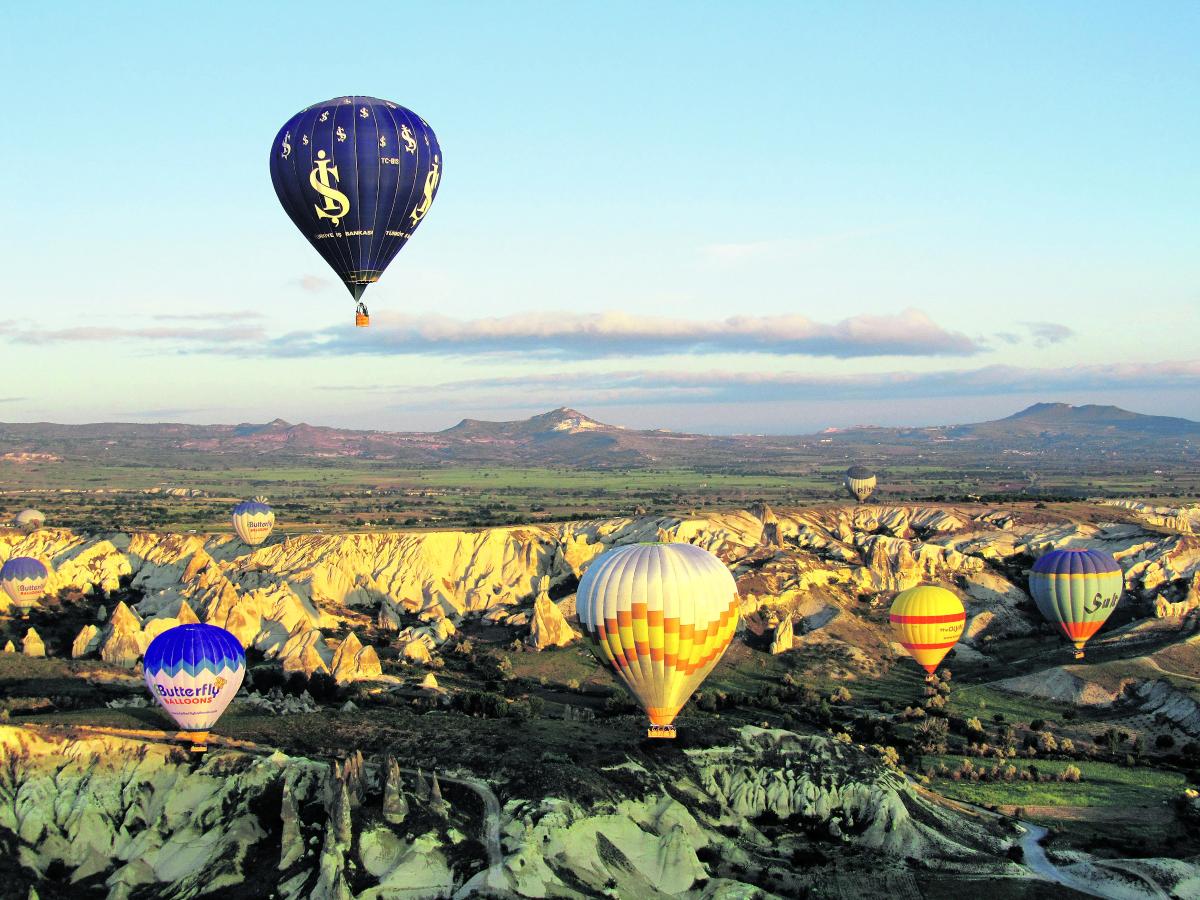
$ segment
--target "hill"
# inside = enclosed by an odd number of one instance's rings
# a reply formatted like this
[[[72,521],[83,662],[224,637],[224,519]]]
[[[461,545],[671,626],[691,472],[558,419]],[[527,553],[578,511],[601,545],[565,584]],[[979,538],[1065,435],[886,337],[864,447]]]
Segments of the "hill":
[[[566,407],[517,421],[466,420],[439,432],[392,432],[345,429],[275,420],[262,424],[213,425],[104,423],[73,425],[43,423],[0,424],[0,450],[15,452],[54,454],[75,461],[111,461],[117,451],[125,463],[194,465],[211,456],[234,457],[243,464],[260,464],[263,457],[282,460],[353,458],[422,466],[457,464],[613,468],[673,465],[718,469],[724,467],[769,469],[838,462],[868,455],[881,464],[918,454],[963,462],[1015,452],[1035,456],[1105,456],[1119,462],[1155,465],[1200,457],[1200,423],[1180,418],[1144,415],[1111,406],[1072,406],[1061,403],[1040,403],[1005,418],[982,423],[928,427],[862,427],[829,430],[811,436],[750,435],[718,436],[612,426]]]

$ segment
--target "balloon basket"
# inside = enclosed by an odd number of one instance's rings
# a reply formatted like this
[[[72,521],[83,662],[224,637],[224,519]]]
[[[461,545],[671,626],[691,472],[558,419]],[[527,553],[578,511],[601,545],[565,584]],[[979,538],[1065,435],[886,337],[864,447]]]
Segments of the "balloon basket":
[[[1083,650],[1074,650],[1073,655],[1074,659],[1078,660],[1082,660],[1085,658],[1085,654]]]
[[[676,729],[674,725],[651,725],[647,731],[647,737],[655,739],[672,739],[676,738]]]
[[[369,315],[361,313],[356,313],[355,318],[355,327],[369,327],[370,322]]]
[[[199,731],[195,732],[187,731],[177,733],[177,738],[190,744],[189,748],[192,753],[199,754],[205,753],[208,748],[208,741],[211,734],[207,731]]]

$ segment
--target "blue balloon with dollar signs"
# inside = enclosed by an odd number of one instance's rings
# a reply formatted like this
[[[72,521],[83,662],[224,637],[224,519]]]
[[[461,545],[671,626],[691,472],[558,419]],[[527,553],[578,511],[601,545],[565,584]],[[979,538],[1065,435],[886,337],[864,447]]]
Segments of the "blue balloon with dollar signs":
[[[310,106],[288,119],[277,134],[270,151],[270,172],[277,197],[292,221],[347,286],[364,320],[367,314],[361,299],[367,286],[377,281],[426,216],[438,191],[443,171],[443,156],[433,129],[419,115],[393,102],[365,96],[343,96]]]

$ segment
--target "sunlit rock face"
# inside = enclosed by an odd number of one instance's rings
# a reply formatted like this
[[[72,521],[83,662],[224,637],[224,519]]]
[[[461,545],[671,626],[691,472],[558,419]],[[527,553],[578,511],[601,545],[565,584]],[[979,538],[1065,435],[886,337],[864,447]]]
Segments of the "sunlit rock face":
[[[556,896],[562,885],[581,882],[586,890],[622,897],[709,896],[715,883],[724,896],[756,896],[754,887],[734,880],[713,878],[713,860],[753,871],[756,847],[782,842],[795,847],[852,845],[898,859],[908,856],[949,860],[948,866],[975,866],[977,871],[1006,871],[1003,855],[1009,840],[985,821],[975,822],[921,799],[902,776],[867,756],[862,750],[822,737],[802,737],[789,732],[744,727],[735,746],[688,751],[683,769],[655,773],[632,763],[621,767],[623,777],[641,782],[637,796],[588,808],[566,797],[508,803],[503,838],[507,887],[521,896]],[[788,836],[766,839],[755,823],[788,821]]]
[[[1022,511],[949,506],[886,506],[870,504],[723,512],[692,518],[653,516],[453,532],[311,535],[270,540],[253,549],[230,537],[145,532],[87,536],[64,530],[0,533],[0,559],[18,552],[41,556],[52,564],[51,591],[66,603],[95,604],[98,633],[84,627],[69,646],[51,648],[132,668],[153,638],[172,626],[198,620],[223,627],[290,673],[332,673],[343,683],[377,679],[378,649],[391,642],[402,659],[417,665],[436,665],[443,646],[466,619],[477,617],[505,627],[537,649],[575,641],[572,586],[597,556],[609,547],[655,539],[692,542],[715,553],[731,567],[738,584],[744,618],[763,610],[776,622],[791,614],[796,647],[825,639],[861,615],[863,600],[877,608],[899,591],[925,581],[952,586],[963,598],[969,615],[962,646],[979,650],[992,640],[1029,634],[1040,624],[1026,593],[1027,568],[1037,555],[1060,547],[1093,547],[1111,552],[1126,570],[1127,598],[1138,616],[1183,620],[1200,604],[1200,537],[1156,524],[1155,516],[1191,521],[1197,508],[1100,507],[1125,520],[1104,524],[1022,518]],[[132,592],[107,615],[98,598],[127,584]],[[330,636],[352,631],[357,642],[336,658],[342,642]],[[776,652],[788,651],[782,638]]]
[[[85,880],[103,883],[111,900],[136,896],[191,897],[261,885],[261,893],[240,894],[302,900],[398,896],[394,891],[420,890],[403,896],[444,896],[472,873],[456,873],[447,853],[449,830],[473,826],[443,800],[412,798],[393,760],[367,773],[360,754],[333,765],[277,753],[256,755],[213,749],[199,765],[172,746],[109,736],[68,739],[33,729],[0,726],[0,830],[12,843],[21,866],[16,877],[29,883],[8,884],[0,894],[25,897],[29,889]],[[405,831],[402,827],[411,805],[426,812],[436,801],[448,824],[443,829]],[[354,880],[364,892],[352,894],[347,879]]]

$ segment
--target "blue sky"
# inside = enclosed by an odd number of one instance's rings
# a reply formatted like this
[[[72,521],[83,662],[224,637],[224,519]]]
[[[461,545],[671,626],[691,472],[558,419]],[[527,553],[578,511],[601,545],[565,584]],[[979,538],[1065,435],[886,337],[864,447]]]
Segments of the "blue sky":
[[[1107,3],[391,4],[74,4],[6,6],[0,26],[9,37],[0,75],[6,118],[0,260],[0,345],[9,375],[0,391],[0,420],[241,421],[273,418],[384,429],[444,428],[462,417],[513,418],[567,404],[617,424],[717,431],[801,432],[832,425],[969,421],[1005,414],[1036,400],[1119,403],[1141,411],[1200,417],[1200,91],[1200,5]],[[267,172],[267,152],[278,125],[303,106],[348,92],[386,97],[415,109],[436,129],[446,157],[439,197],[420,231],[368,295],[374,327],[354,331],[349,297],[278,207]]]

